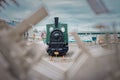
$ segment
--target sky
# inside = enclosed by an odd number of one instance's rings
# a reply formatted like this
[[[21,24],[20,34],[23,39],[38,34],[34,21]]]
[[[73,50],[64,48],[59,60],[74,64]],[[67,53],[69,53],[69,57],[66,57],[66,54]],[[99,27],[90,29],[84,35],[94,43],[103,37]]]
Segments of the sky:
[[[90,6],[87,1],[88,0],[18,0],[18,3],[21,5],[17,7],[11,1],[9,6],[4,5],[6,9],[1,11],[0,14],[0,18],[2,18],[12,20],[20,21],[24,19],[29,16],[43,5],[45,6],[48,11],[49,15],[42,21],[35,26],[38,29],[45,29],[46,24],[54,23],[54,17],[59,17],[59,21],[60,23],[64,23],[68,24],[68,27],[69,31],[73,31],[72,30],[80,32],[81,31],[99,31],[99,30],[94,28],[95,25],[99,24],[103,24],[109,26],[111,26],[113,22],[115,22],[117,27],[117,30],[120,31],[120,0],[103,0],[104,3],[110,12],[106,14],[104,14],[96,15],[92,10]],[[111,28],[107,27],[111,30],[113,29]]]

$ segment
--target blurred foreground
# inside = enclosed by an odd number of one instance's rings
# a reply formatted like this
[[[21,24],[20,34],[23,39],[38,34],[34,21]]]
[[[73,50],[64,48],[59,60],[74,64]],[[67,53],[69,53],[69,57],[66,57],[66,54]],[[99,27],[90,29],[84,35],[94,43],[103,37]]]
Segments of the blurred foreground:
[[[16,32],[17,28],[16,29],[12,29],[4,22],[6,21],[1,20],[0,22],[0,26],[2,26],[0,30],[0,80],[119,80],[120,78],[120,68],[119,55],[120,51],[119,50],[120,46],[119,41],[116,43],[109,43],[108,41],[103,43],[89,45],[85,46],[85,44],[81,42],[76,33],[72,33],[77,42],[75,43],[70,43],[69,46],[70,47],[69,51],[67,55],[64,59],[60,57],[53,57],[53,59],[51,62],[49,56],[47,55],[46,50],[47,46],[41,41],[37,42],[31,42],[23,38],[22,36],[18,35],[18,33],[24,32],[24,28],[20,30],[22,31]]]

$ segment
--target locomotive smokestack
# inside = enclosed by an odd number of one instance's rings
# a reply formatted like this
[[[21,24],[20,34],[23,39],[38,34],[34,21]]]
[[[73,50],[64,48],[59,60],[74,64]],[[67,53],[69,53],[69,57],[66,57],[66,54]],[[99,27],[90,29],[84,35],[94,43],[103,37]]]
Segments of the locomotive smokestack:
[[[55,27],[58,28],[58,22],[59,18],[57,17],[53,18],[55,19]]]

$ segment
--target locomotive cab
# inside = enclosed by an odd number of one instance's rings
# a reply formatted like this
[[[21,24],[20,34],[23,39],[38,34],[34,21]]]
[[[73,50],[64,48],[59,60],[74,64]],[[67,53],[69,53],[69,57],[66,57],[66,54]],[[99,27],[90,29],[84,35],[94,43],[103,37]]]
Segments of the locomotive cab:
[[[68,50],[68,37],[67,28],[67,24],[59,24],[58,21],[58,17],[55,17],[55,24],[47,24],[47,36],[46,40],[48,47],[47,51],[50,56],[62,56],[66,55],[66,54]]]

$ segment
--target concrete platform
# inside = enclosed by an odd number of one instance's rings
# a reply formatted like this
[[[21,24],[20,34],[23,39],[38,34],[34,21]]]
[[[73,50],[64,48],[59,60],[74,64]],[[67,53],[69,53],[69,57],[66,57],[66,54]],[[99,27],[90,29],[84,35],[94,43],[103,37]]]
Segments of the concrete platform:
[[[25,80],[118,80],[120,79],[119,54],[120,53],[119,49],[116,49],[120,47],[119,43],[118,45],[112,44],[108,46],[92,45],[85,46],[89,49],[90,53],[90,54],[84,52],[80,49],[79,49],[77,45],[73,43],[74,44],[69,44],[70,49],[69,50],[63,61],[63,58],[61,57],[54,57],[52,62],[50,59],[48,55],[45,51],[43,52],[45,53],[41,54],[41,48],[39,49],[40,46],[39,43],[35,46],[36,45],[32,46],[34,45],[31,46],[35,48],[35,52],[40,59],[33,65],[30,68],[27,75],[26,75],[28,79]],[[13,80],[17,80],[19,79],[14,79],[8,71],[9,66],[8,64],[0,54],[0,64],[5,64],[1,66],[0,67],[0,80],[7,79]],[[7,75],[5,75],[1,74],[3,73]],[[5,77],[7,78],[2,78]],[[37,48],[38,46],[38,50]],[[22,65],[21,66],[22,68]]]
[[[81,54],[81,50],[75,45],[77,44],[70,44],[70,49],[67,56],[66,56],[64,61],[62,61],[62,58],[54,58],[53,61],[50,61],[49,57],[46,55],[43,56],[40,62],[33,67],[31,71],[32,72],[39,74],[38,76],[36,75],[35,74],[36,80],[39,80],[40,78],[39,76],[46,78],[46,80],[107,80],[109,78],[113,80],[111,77],[112,76],[114,76],[114,79],[118,79],[115,76],[116,73],[119,73],[119,69],[118,65],[119,65],[116,60],[117,60],[115,54],[116,51],[111,47],[112,48],[104,48],[99,45],[86,46],[90,49],[90,51],[92,56],[90,56],[83,52]],[[120,76],[120,74],[117,74],[117,76]],[[45,76],[42,76],[43,75]]]

